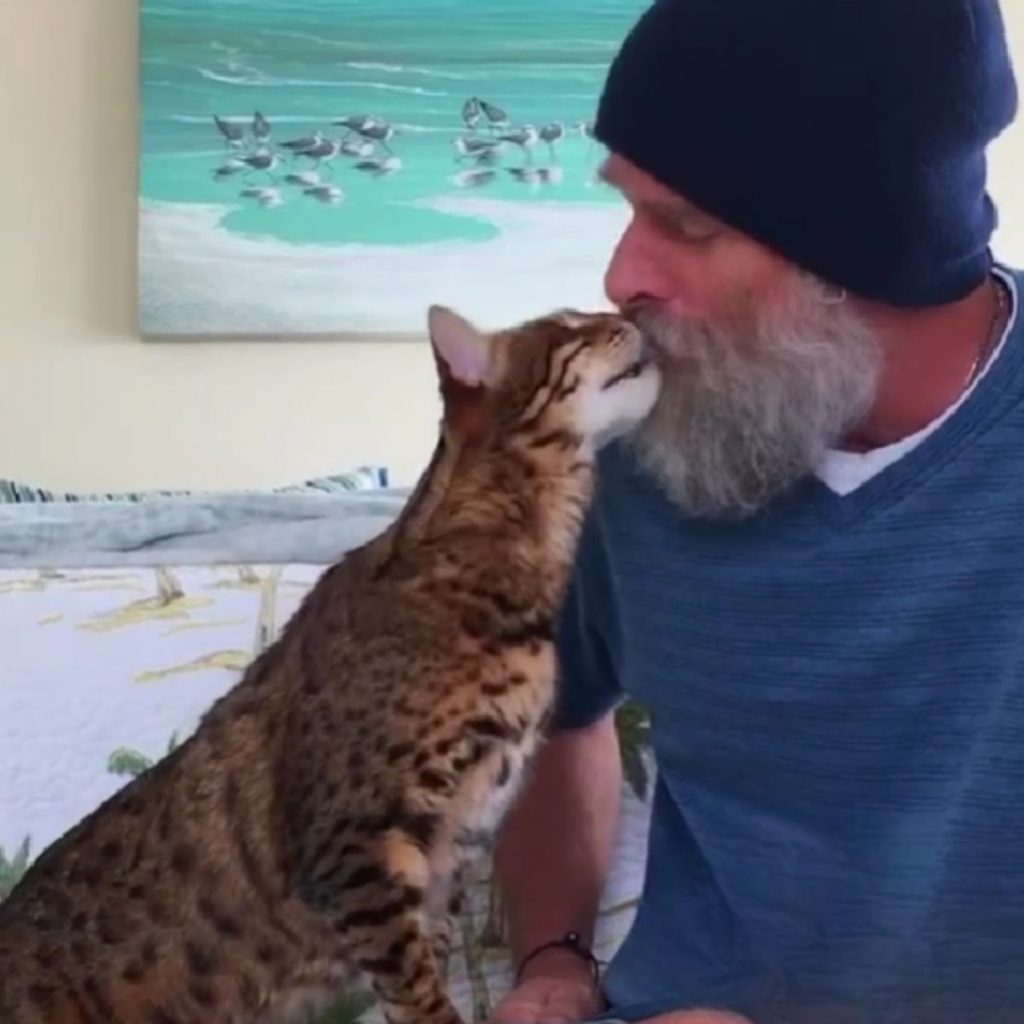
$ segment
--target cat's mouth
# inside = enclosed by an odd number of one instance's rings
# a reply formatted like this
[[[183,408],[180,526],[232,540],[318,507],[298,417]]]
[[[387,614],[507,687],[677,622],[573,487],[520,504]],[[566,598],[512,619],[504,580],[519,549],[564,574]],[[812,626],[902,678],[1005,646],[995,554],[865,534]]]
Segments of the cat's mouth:
[[[602,390],[607,390],[626,380],[639,377],[649,364],[649,360],[639,360],[629,365],[625,370],[618,373],[606,380],[602,387]]]
[[[653,361],[653,354],[648,345],[645,344],[639,356],[624,369],[607,379],[602,386],[602,390],[607,390],[624,381],[640,377]]]

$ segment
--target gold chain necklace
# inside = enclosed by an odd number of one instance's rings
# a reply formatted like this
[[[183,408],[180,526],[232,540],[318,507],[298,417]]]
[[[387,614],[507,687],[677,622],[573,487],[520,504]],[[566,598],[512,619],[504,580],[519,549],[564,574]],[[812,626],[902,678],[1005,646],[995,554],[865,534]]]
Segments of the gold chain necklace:
[[[964,389],[970,387],[984,368],[1000,337],[1004,314],[1006,310],[1006,300],[1005,291],[1001,281],[994,276],[992,280],[996,293],[996,304],[987,338],[977,353],[971,365],[964,384]]]

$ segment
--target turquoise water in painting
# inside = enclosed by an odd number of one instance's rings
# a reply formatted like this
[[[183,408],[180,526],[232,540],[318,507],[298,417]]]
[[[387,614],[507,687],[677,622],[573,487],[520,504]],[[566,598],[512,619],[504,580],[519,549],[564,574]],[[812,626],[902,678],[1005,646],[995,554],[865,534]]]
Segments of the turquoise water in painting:
[[[142,199],[178,204],[217,204],[230,208],[219,224],[232,233],[300,244],[414,245],[487,241],[498,232],[493,220],[431,205],[452,196],[528,202],[613,203],[617,198],[594,178],[602,150],[579,126],[592,118],[608,63],[645,0],[142,0]],[[385,147],[369,139],[363,156],[341,154],[324,164],[292,155],[280,143],[321,132],[329,139],[359,139],[332,121],[367,114],[394,128]],[[565,138],[551,147],[542,141],[528,149],[506,142],[489,165],[457,157],[457,137],[487,138],[531,124],[538,129],[555,121],[565,127]],[[268,120],[271,132],[263,151],[279,154],[282,162],[268,173],[239,167],[238,160],[259,148],[251,130],[256,110]],[[509,121],[507,128],[493,128],[485,115],[472,131],[462,121],[463,103],[475,96],[501,108]],[[215,113],[244,127],[243,149],[231,150],[212,120]],[[287,182],[288,175],[313,174],[342,194],[310,194],[307,185]]]

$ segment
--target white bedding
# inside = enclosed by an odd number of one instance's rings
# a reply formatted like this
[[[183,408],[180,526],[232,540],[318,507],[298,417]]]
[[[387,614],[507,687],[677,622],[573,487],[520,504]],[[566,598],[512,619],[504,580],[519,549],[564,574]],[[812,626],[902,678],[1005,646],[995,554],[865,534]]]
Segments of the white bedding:
[[[127,781],[126,774],[163,755],[173,735],[184,739],[213,700],[231,686],[257,651],[274,635],[321,572],[318,565],[288,563],[275,565],[227,564],[157,568],[129,565],[95,569],[0,569],[0,769],[0,844],[8,861],[27,837],[33,856]],[[451,987],[464,1011],[480,1020],[507,979],[507,953],[484,939],[489,888],[484,879],[474,907],[463,922],[463,939],[452,969]],[[646,838],[647,809],[627,791],[615,868],[604,901],[599,954],[608,955],[626,931],[641,884]]]

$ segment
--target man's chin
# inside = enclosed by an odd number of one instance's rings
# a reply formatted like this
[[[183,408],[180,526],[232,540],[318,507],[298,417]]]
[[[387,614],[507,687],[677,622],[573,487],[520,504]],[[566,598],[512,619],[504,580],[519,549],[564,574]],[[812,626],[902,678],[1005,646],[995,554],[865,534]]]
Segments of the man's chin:
[[[790,491],[819,467],[828,450],[868,413],[872,405],[882,364],[882,350],[872,329],[851,308],[824,306],[810,287],[793,293],[787,306],[741,330],[734,326],[669,319],[653,310],[637,311],[636,321],[663,363],[662,386],[655,408],[630,438],[634,457],[684,513],[704,518],[741,519],[754,515]]]
[[[639,467],[665,495],[674,506],[687,517],[728,522],[750,519],[790,493],[815,472],[824,457],[828,445],[772,461],[765,450],[748,452],[745,458],[726,440],[713,450],[707,445],[687,458],[686,447],[658,429],[660,425],[653,420],[641,425],[627,440],[629,453]]]

